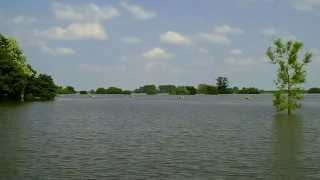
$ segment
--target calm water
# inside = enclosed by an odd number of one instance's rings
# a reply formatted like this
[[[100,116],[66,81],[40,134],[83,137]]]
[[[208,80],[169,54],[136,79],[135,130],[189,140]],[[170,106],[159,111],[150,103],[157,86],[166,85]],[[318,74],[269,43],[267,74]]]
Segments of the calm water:
[[[312,179],[320,179],[320,96],[307,96],[302,109],[296,115],[289,118],[285,115],[277,115],[271,105],[271,95],[265,95],[253,96],[252,100],[244,100],[245,96],[230,95],[226,96],[191,96],[181,100],[173,96],[141,96],[133,98],[126,96],[106,96],[91,98],[84,96],[71,96],[59,97],[55,102],[42,102],[19,104],[0,104],[0,179],[157,179]]]

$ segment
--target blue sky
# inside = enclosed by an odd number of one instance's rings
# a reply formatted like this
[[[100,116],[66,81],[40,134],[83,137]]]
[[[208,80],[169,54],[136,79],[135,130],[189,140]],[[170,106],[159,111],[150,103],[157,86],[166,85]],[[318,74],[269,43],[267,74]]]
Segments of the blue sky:
[[[320,31],[320,0],[228,0],[224,1],[212,0],[163,0],[159,1],[143,0],[103,0],[51,1],[12,0],[0,2],[0,33],[17,38],[24,50],[30,64],[40,72],[51,74],[59,85],[72,85],[79,89],[94,89],[98,87],[118,86],[129,89],[133,89],[143,84],[161,84],[194,85],[201,83],[215,83],[215,79],[219,76],[225,76],[229,78],[232,86],[253,86],[265,89],[272,89],[276,67],[267,62],[264,53],[274,38],[295,39],[303,41],[306,49],[314,52],[313,61],[308,68],[308,75],[305,87],[320,86],[320,47],[318,35]]]

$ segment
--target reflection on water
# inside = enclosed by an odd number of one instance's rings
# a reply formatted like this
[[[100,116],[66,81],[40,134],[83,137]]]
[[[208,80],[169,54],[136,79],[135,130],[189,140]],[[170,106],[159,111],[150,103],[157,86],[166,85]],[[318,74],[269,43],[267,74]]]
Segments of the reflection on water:
[[[303,138],[303,118],[298,115],[294,115],[288,116],[283,114],[275,115],[273,122],[273,154],[272,165],[274,176],[278,178],[285,179],[301,179],[303,178],[301,169],[303,165],[302,166],[303,150],[304,150],[303,143],[304,145]]]

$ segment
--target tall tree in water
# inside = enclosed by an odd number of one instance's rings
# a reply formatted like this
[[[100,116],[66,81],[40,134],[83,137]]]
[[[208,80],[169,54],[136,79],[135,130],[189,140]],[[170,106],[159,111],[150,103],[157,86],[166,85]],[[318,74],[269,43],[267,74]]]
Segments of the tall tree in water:
[[[303,91],[301,86],[306,80],[306,73],[305,66],[311,62],[312,54],[313,53],[307,52],[300,54],[303,49],[303,43],[296,41],[291,41],[285,42],[278,38],[268,49],[266,53],[267,57],[270,59],[271,63],[278,66],[277,75],[277,79],[274,81],[278,89],[274,94],[273,104],[279,112],[287,110],[288,116],[296,109],[301,107],[301,103],[299,102],[303,97]]]

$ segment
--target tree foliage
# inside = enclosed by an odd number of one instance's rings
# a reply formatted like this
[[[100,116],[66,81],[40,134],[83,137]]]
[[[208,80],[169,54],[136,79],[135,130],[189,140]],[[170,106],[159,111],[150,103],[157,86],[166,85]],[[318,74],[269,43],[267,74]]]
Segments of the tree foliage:
[[[117,87],[110,87],[106,90],[106,94],[122,94],[122,89]]]
[[[277,74],[277,78],[275,81],[278,91],[274,93],[274,97],[273,102],[278,111],[282,111],[287,110],[288,114],[289,114],[296,109],[301,107],[301,103],[299,102],[303,97],[303,91],[300,86],[306,81],[306,75],[305,66],[311,62],[312,55],[310,52],[306,52],[302,56],[300,52],[303,50],[303,43],[296,41],[291,41],[285,42],[280,39],[274,41],[273,45],[269,47],[266,53],[267,57],[269,58],[271,63],[278,66]]]
[[[57,93],[57,88],[51,76],[44,74],[41,74],[37,75],[31,77],[33,78],[29,81],[28,82],[26,88],[26,100],[50,100],[54,99]]]
[[[310,88],[307,92],[310,94],[320,94],[320,88],[314,87],[312,88]]]
[[[58,94],[76,94],[77,92],[74,87],[70,86],[65,86],[67,87],[58,87]]]
[[[191,86],[186,86],[185,88],[187,89],[190,95],[194,95],[197,94],[197,89],[195,87]]]
[[[78,92],[82,95],[87,95],[88,93],[88,91],[84,90],[82,90]]]
[[[25,98],[25,94],[28,94],[29,100],[33,100],[32,96],[37,99],[49,100],[54,98],[56,93],[56,87],[51,77],[47,75],[43,74],[37,75],[37,71],[33,70],[31,66],[27,64],[25,56],[23,52],[20,48],[16,40],[12,38],[8,38],[0,34],[0,96],[5,96],[10,99],[19,100],[19,99],[24,100]]]
[[[186,87],[182,86],[180,86],[175,89],[176,93],[176,95],[189,95],[190,94]]]
[[[219,94],[232,94],[232,92],[233,92],[231,88],[229,88],[229,83],[228,78],[224,77],[219,77],[216,79],[217,83],[216,84],[218,91]]]
[[[155,85],[145,85],[143,88],[143,92],[149,95],[153,95],[157,94],[158,90],[157,92],[157,89]]]
[[[176,94],[175,89],[176,91],[176,86],[174,85],[161,85],[157,88],[159,88],[159,92],[162,93],[172,94]]]
[[[197,92],[200,94],[215,95],[219,94],[218,93],[218,91],[217,87],[210,85],[204,84],[200,84],[199,83]]]
[[[253,87],[248,87],[250,88],[243,87],[243,88],[239,90],[236,92],[233,93],[244,94],[259,94],[262,92],[258,89]]]

